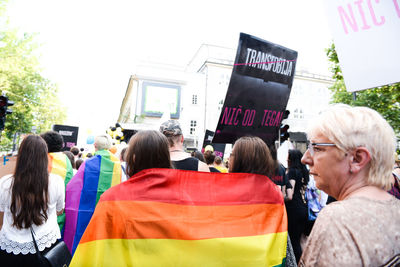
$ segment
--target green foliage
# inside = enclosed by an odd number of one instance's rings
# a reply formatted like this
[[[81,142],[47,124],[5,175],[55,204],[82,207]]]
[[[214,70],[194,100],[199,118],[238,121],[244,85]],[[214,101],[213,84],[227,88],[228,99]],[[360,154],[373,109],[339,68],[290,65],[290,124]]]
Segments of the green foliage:
[[[66,116],[65,109],[61,104],[57,96],[58,92],[57,86],[45,78],[40,74],[39,61],[36,53],[38,46],[35,41],[35,35],[26,33],[21,36],[16,29],[10,29],[2,11],[5,5],[0,4],[0,25],[2,30],[0,34],[0,94],[4,93],[15,103],[11,108],[13,112],[7,116],[5,129],[2,133],[0,145],[0,151],[8,150],[12,141],[12,138],[15,133],[27,133],[31,132],[32,126],[36,126],[38,133],[51,129],[52,124],[62,124]]]
[[[357,92],[355,101],[353,98],[353,93],[347,92],[346,89],[343,78],[334,44],[332,44],[331,47],[326,50],[328,58],[332,63],[331,69],[335,83],[329,88],[333,94],[332,99],[332,103],[343,103],[355,106],[367,106],[379,112],[389,123],[393,128],[398,136],[400,133],[400,83],[396,83],[391,85],[386,85],[378,88],[374,88]]]

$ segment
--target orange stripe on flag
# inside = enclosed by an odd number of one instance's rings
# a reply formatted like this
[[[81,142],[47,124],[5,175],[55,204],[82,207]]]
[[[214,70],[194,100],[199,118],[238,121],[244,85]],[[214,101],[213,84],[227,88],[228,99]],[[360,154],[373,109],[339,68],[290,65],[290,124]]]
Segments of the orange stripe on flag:
[[[48,155],[48,172],[51,173],[53,166],[53,156],[49,154]]]
[[[203,206],[183,205],[146,201],[100,201],[96,207],[96,211],[80,242],[81,243],[104,239],[171,239],[194,240],[214,238],[251,236],[282,232],[287,232],[286,209],[280,204],[262,204],[219,206]],[[94,223],[97,227],[89,227]]]

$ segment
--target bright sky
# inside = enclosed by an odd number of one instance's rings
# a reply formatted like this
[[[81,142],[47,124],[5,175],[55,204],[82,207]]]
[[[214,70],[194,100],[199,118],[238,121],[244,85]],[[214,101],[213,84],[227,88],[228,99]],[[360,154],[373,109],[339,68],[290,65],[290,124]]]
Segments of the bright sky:
[[[321,0],[248,0],[244,1],[226,0],[179,1],[175,0],[114,0],[110,1],[94,0],[10,0],[9,14],[12,24],[27,32],[38,32],[41,45],[41,62],[44,70],[43,75],[59,85],[61,99],[68,108],[68,125],[79,126],[83,129],[89,129],[94,132],[103,131],[116,122],[130,75],[134,74],[136,66],[139,62],[148,60],[186,66],[202,43],[219,45],[236,49],[240,31],[287,47],[299,52],[297,68],[304,68],[320,74],[329,74],[327,59],[324,51],[330,44],[332,38]]]

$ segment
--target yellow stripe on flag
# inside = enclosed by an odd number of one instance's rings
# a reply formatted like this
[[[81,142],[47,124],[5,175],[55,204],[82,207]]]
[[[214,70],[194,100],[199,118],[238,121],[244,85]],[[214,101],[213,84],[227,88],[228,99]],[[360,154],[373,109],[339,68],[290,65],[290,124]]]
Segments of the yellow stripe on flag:
[[[113,173],[111,184],[111,187],[121,183],[121,165],[119,164],[114,164]]]
[[[50,157],[52,158],[52,166],[51,173],[56,174],[60,176],[65,180],[66,176],[67,168],[67,162],[66,164],[67,157],[64,153],[60,152],[56,152],[58,153],[50,153]]]
[[[121,168],[120,161],[115,155],[110,152],[109,153],[110,159],[113,163],[114,161],[113,173],[111,181],[111,187],[121,183],[122,170]]]
[[[105,239],[84,243],[79,245],[75,253],[70,266],[159,266],[167,267],[172,266],[176,267],[191,266],[224,267],[228,266],[232,267],[237,266],[276,266],[281,264],[286,255],[287,232],[255,236],[193,240],[155,239]]]

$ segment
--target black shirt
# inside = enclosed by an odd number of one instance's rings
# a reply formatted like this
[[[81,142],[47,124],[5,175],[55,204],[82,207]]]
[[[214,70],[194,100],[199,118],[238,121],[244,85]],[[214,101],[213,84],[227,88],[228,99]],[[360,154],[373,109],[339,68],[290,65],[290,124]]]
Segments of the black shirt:
[[[286,175],[286,171],[285,167],[281,164],[279,163],[278,169],[277,170],[275,174],[271,179],[275,184],[279,186],[283,186],[286,185],[287,179]]]
[[[192,157],[188,157],[188,158],[182,160],[176,161],[172,161],[173,165],[175,169],[186,170],[192,170],[197,171],[198,169],[199,160],[196,158]]]

